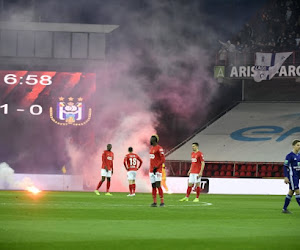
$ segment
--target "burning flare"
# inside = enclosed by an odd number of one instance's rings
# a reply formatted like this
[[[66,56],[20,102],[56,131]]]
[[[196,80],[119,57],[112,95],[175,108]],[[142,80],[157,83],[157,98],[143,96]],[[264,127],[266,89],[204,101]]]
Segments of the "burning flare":
[[[26,188],[26,190],[34,194],[35,195],[41,192],[42,191],[38,189],[38,188],[34,186],[30,186]]]

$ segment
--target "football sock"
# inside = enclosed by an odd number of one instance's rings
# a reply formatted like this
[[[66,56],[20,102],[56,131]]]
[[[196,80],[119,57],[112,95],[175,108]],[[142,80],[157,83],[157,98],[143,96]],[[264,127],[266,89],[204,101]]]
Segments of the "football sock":
[[[200,192],[201,190],[199,186],[197,187],[196,188],[196,193],[197,193],[196,197],[199,198]]]
[[[159,195],[161,199],[161,203],[164,203],[163,191],[161,187],[158,188]]]
[[[186,197],[189,197],[192,190],[192,187],[188,186],[187,191]]]
[[[132,192],[135,193],[136,185],[137,184],[132,184]]]
[[[132,184],[129,184],[129,189],[131,195],[132,193]]]
[[[300,207],[300,193],[299,195],[295,195],[296,200]]]
[[[96,190],[98,190],[101,186],[103,184],[102,179],[98,184]]]
[[[157,196],[156,191],[156,186],[154,189],[152,186],[152,195],[154,203],[157,203],[157,201],[156,194]]]
[[[106,192],[109,192],[110,185],[110,181],[107,180],[107,188]]]
[[[288,195],[287,195],[285,199],[285,201],[283,209],[286,210],[291,200],[292,196]]]

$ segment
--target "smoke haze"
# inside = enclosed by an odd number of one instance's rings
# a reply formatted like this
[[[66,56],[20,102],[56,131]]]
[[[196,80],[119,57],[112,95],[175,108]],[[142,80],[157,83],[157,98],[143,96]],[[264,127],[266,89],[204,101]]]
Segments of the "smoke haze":
[[[26,11],[27,20],[34,20],[58,22],[73,22],[114,24],[121,25],[107,37],[107,58],[105,63],[96,70],[97,78],[96,87],[93,91],[93,115],[90,124],[67,132],[61,128],[54,129],[50,137],[46,136],[43,143],[54,145],[55,149],[52,153],[42,156],[54,164],[57,173],[64,164],[67,169],[67,174],[83,174],[92,188],[96,187],[97,183],[100,179],[101,155],[109,142],[113,145],[112,151],[115,155],[115,173],[112,180],[112,191],[127,191],[127,182],[126,173],[123,166],[123,160],[129,146],[133,147],[135,152],[141,156],[144,161],[143,167],[138,176],[143,178],[136,191],[147,191],[150,186],[146,171],[149,167],[148,153],[150,136],[157,132],[160,137],[160,144],[165,148],[170,149],[189,136],[206,121],[211,109],[211,104],[218,98],[219,88],[211,73],[216,44],[219,38],[215,30],[206,24],[210,16],[205,11],[199,1],[192,1],[188,4],[183,1],[156,1],[125,1],[107,1],[111,4],[101,1],[72,1],[69,9],[62,7],[58,9],[58,3],[43,1],[39,1],[34,17],[30,17],[31,10]],[[11,20],[18,20],[18,15],[23,18],[23,13],[20,9],[16,8],[11,11]],[[54,161],[58,158],[65,161]],[[20,161],[25,161],[21,156]]]

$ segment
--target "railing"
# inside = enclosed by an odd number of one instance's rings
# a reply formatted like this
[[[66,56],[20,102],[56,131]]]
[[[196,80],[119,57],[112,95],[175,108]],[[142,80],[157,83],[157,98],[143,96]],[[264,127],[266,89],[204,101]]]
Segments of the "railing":
[[[241,65],[246,66],[251,65],[255,65],[255,53],[249,53],[231,52],[227,52],[225,57],[224,60],[220,60],[220,57],[218,53],[216,56],[216,65],[233,66],[237,66]],[[285,61],[283,65],[300,65],[300,51],[293,51],[292,55]],[[266,52],[267,54],[267,51],[263,51]]]
[[[206,177],[223,178],[245,177],[252,178],[283,178],[283,164],[278,162],[270,163],[265,163],[259,162],[255,163],[251,162],[206,162],[204,171],[202,175]],[[166,161],[166,167],[168,176],[186,176],[190,168],[191,162],[189,161]]]

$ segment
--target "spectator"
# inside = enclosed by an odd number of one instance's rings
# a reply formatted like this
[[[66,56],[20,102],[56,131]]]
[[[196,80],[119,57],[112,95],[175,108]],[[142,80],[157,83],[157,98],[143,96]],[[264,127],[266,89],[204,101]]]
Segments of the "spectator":
[[[296,45],[295,47],[297,48],[298,47],[299,48],[300,39],[300,35],[298,32],[295,39]]]
[[[292,15],[292,11],[290,7],[287,7],[286,16],[286,23],[288,24],[290,20]]]
[[[224,65],[226,64],[227,56],[227,51],[223,46],[219,51],[218,53],[219,57],[219,63],[220,65]]]

